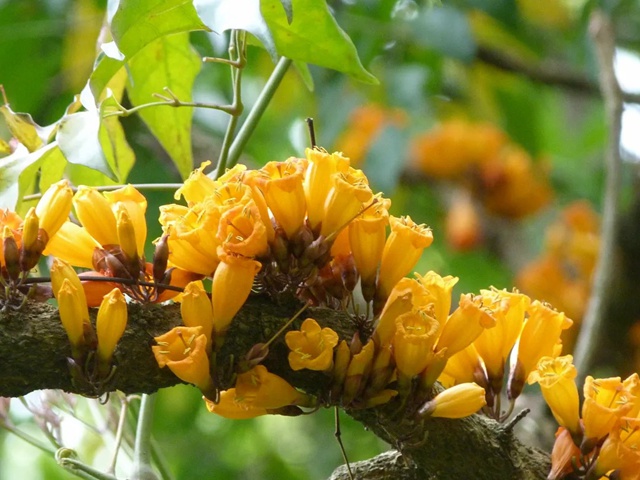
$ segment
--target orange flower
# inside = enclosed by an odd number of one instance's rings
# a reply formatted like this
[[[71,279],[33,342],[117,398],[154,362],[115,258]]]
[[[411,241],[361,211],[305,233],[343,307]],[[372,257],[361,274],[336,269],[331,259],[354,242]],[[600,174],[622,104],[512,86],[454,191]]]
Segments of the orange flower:
[[[442,381],[440,377],[438,380],[446,387],[461,383],[470,382],[475,380],[477,374],[484,375],[481,360],[475,348],[473,343],[455,354],[448,359],[441,375],[449,379],[449,383],[444,383],[448,380]]]
[[[66,222],[60,228],[56,234],[49,241],[43,253],[45,255],[50,255],[64,260],[72,265],[84,268],[93,269],[93,255],[96,248],[102,247],[89,233],[87,230],[71,222]]]
[[[481,387],[474,383],[463,383],[454,386],[441,392],[431,400],[427,402],[420,408],[418,413],[420,417],[462,418],[474,414],[481,408],[486,405],[485,390]]]
[[[564,427],[559,427],[555,435],[555,440],[551,455],[552,467],[547,479],[550,480],[559,480],[565,478],[566,475],[574,471],[574,465],[579,468],[582,466],[581,460],[582,456],[580,450],[574,442],[570,431]]]
[[[206,197],[212,194],[216,186],[216,182],[204,173],[204,169],[210,165],[212,161],[203,161],[198,169],[194,170],[180,188],[175,192],[174,196],[175,200],[179,200],[182,195],[187,202],[189,206],[204,201]]]
[[[46,233],[49,239],[54,236],[59,229],[68,219],[72,203],[73,192],[67,180],[62,180],[51,185],[45,192],[35,208],[35,212],[39,220],[40,226]]]
[[[345,379],[342,399],[345,405],[350,404],[362,390],[366,384],[372,367],[375,350],[375,346],[373,341],[369,341],[360,352],[352,356],[351,360],[348,367]]]
[[[267,231],[265,225],[262,220],[258,209],[253,200],[250,200],[246,205],[237,205],[224,212],[220,218],[217,235],[217,237],[226,252],[252,258],[259,257],[266,253],[268,249],[267,238]]]
[[[91,330],[87,304],[83,299],[84,295],[77,290],[68,278],[64,278],[59,289],[55,294],[58,304],[60,318],[71,345],[73,357],[78,359],[81,351],[85,344],[85,330]]]
[[[113,288],[104,298],[101,304],[97,316],[96,323],[97,339],[98,337],[97,357],[103,373],[108,373],[110,367],[112,356],[118,342],[124,333],[127,323],[128,312],[126,300],[118,288]]]
[[[325,151],[317,148],[310,149],[308,148],[305,152],[308,164],[304,180],[304,189],[308,214],[309,224],[314,231],[324,219],[325,211],[325,203],[332,186],[332,177],[335,173],[346,172],[349,167],[349,159],[345,157],[340,153],[329,154]]]
[[[213,312],[211,302],[200,280],[187,284],[182,295],[181,304],[181,315],[184,325],[188,327],[202,327],[202,332],[207,339],[207,352],[211,352],[212,345],[213,323]]]
[[[584,426],[584,433],[585,441],[593,439],[597,441],[608,435],[618,420],[627,415],[634,406],[636,398],[625,386],[619,377],[614,377],[603,379],[595,379],[588,375],[584,384],[584,401],[582,409],[582,418]]]
[[[320,233],[325,236],[337,233],[359,214],[373,199],[373,194],[368,184],[368,179],[362,171],[349,167],[346,171],[333,174],[331,178],[332,186],[327,195],[324,205],[324,218],[322,222]]]
[[[390,216],[391,233],[386,242],[382,256],[377,289],[380,297],[386,298],[396,283],[413,269],[421,256],[424,249],[431,245],[433,238],[431,230],[423,225],[419,225],[412,221],[410,217],[398,217]]]
[[[329,328],[321,328],[319,324],[312,318],[307,318],[302,324],[300,330],[287,332],[285,336],[285,341],[291,351],[288,356],[289,364],[293,370],[309,369],[319,371],[326,371],[332,369],[333,365],[333,351],[339,340],[337,333]]]
[[[303,224],[306,212],[306,203],[303,185],[303,177],[306,166],[306,160],[293,157],[284,162],[269,162],[248,181],[254,181],[264,194],[267,205],[273,214],[277,222],[284,230],[290,240]]]
[[[624,479],[636,480],[640,478],[640,451],[638,448],[640,445],[640,418],[634,418],[624,417],[616,422],[611,432],[604,442],[601,448],[597,458],[594,470],[595,475],[604,475],[611,470],[618,470],[619,478]]]
[[[575,378],[578,372],[572,362],[573,358],[570,354],[562,357],[543,357],[539,362],[537,368],[529,376],[528,383],[539,383],[543,396],[559,425],[565,427],[577,438],[581,433],[579,410],[579,398]]]
[[[452,300],[451,299],[452,289],[459,279],[451,276],[442,277],[434,271],[429,271],[423,276],[416,273],[414,274],[419,283],[428,291],[432,302],[435,314],[435,318],[439,321],[441,325],[444,325],[450,313]]]
[[[144,250],[147,234],[146,214],[147,204],[146,198],[135,188],[131,185],[130,185],[111,191],[104,192],[103,195],[111,205],[112,210],[115,213],[124,208],[130,218],[135,234],[137,253],[139,257],[144,257]]]
[[[84,186],[80,186],[73,198],[73,204],[75,208],[76,214],[82,225],[87,231],[101,246],[118,245],[118,240],[116,224],[116,218],[111,208],[111,204],[99,191],[94,188]]]
[[[166,366],[182,381],[195,385],[206,395],[214,391],[215,387],[211,377],[209,359],[206,353],[207,338],[202,332],[202,327],[174,327],[172,330],[155,338],[157,345],[151,347],[160,369]]]
[[[297,390],[285,380],[277,375],[269,372],[265,366],[261,365],[257,365],[249,371],[238,375],[236,382],[236,395],[242,402],[250,404],[252,407],[263,408],[270,410],[277,409],[288,405],[313,406],[312,398],[305,394]]]
[[[442,351],[447,358],[462,350],[470,344],[486,329],[494,328],[495,323],[495,319],[486,311],[482,307],[482,297],[467,294],[461,295],[459,306],[448,318],[442,330],[435,349],[437,351]]]
[[[218,254],[221,260],[213,276],[212,289],[212,299],[215,334],[221,337],[225,334],[233,318],[240,309],[247,299],[251,290],[255,276],[261,268],[260,262],[241,256],[229,255],[219,248]]]
[[[247,419],[265,415],[269,413],[265,407],[258,407],[246,401],[246,399],[238,396],[236,392],[236,388],[232,388],[227,390],[220,392],[220,398],[217,404],[205,398],[206,406],[209,411],[225,418],[234,419]]]
[[[425,309],[402,314],[395,319],[396,329],[393,339],[393,353],[397,368],[401,377],[401,383],[407,386],[412,378],[427,368],[433,357],[433,349],[440,326],[439,322],[429,314]]]

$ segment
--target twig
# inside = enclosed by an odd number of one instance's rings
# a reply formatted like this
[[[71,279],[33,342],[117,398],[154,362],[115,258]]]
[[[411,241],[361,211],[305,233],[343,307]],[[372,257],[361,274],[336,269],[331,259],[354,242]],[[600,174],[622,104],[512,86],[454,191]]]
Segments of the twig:
[[[291,59],[285,57],[281,57],[264,87],[230,148],[227,163],[227,167],[231,167],[236,164],[245,146],[281,82],[292,61]]]
[[[158,479],[157,475],[152,471],[151,466],[152,457],[151,452],[151,439],[152,421],[156,395],[154,394],[143,394],[138,417],[134,450],[134,460],[133,473],[131,477],[134,480],[149,480],[153,478]]]
[[[603,213],[600,250],[595,270],[590,298],[575,347],[574,359],[579,375],[578,384],[583,383],[584,378],[592,366],[594,353],[599,343],[604,320],[605,302],[610,296],[614,274],[614,253],[618,223],[618,209],[622,178],[622,164],[620,152],[621,121],[623,109],[623,102],[621,90],[615,76],[613,63],[615,51],[615,37],[611,21],[603,12],[596,10],[592,15],[590,29],[600,66],[600,83],[609,129],[609,137],[605,161],[606,177],[603,204]]]
[[[139,190],[162,190],[177,189],[183,186],[183,183],[152,183],[148,184],[129,184],[133,187]],[[91,187],[97,191],[110,191],[125,187],[127,185],[105,185],[101,186]],[[43,193],[33,194],[22,197],[23,201],[36,200],[42,197]],[[73,186],[71,188],[73,192],[77,192],[78,188]]]
[[[604,94],[598,84],[579,73],[570,70],[563,66],[546,63],[541,63],[534,65],[528,63],[518,58],[503,52],[483,46],[479,46],[476,53],[476,59],[505,71],[523,75],[533,81],[549,85],[558,86],[592,95]],[[640,94],[634,93],[620,92],[622,99],[625,103],[640,103]]]

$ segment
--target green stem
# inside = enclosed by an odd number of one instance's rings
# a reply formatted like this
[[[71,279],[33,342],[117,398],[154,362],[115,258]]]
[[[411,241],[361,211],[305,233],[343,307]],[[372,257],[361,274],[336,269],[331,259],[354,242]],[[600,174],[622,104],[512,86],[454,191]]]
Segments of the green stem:
[[[151,438],[153,413],[156,396],[155,394],[143,394],[139,412],[134,449],[133,468],[133,473],[130,480],[157,480],[158,476],[153,471],[151,465]]]
[[[46,444],[42,442],[34,437],[20,430],[16,427],[12,425],[8,425],[3,423],[0,426],[33,446],[49,454],[54,455],[56,451],[50,447]]]
[[[74,458],[70,458],[70,455],[75,455],[75,451],[65,448],[60,448],[55,454],[56,461],[62,468],[79,477],[88,480],[118,480],[115,476],[95,469]]]
[[[128,400],[123,396],[120,412],[120,416],[118,422],[115,439],[115,443],[113,455],[109,467],[107,471],[110,473],[115,473],[115,469],[117,461],[118,455],[122,442],[127,414],[128,404]]]
[[[237,52],[237,58],[235,62],[231,63],[231,74],[233,86],[233,104],[236,108],[235,113],[231,115],[223,141],[214,178],[219,178],[226,170],[228,155],[239,119],[243,109],[241,93],[241,82],[242,72],[246,62],[245,51],[244,53],[245,45],[244,38],[240,37],[240,32],[235,30],[231,32],[229,51],[230,60],[233,60],[234,53]]]
[[[226,166],[231,167],[236,164],[245,146],[260,120],[263,114],[280,84],[293,60],[285,57],[281,57],[256,102],[253,106],[230,148]]]
[[[129,109],[116,110],[111,112],[106,112],[103,116],[103,118],[107,118],[113,116],[127,117],[141,110],[152,107],[166,106],[175,107],[187,107],[213,109],[232,114],[236,111],[234,105],[222,105],[199,102],[185,102],[177,100],[168,99],[162,101],[146,103]]]

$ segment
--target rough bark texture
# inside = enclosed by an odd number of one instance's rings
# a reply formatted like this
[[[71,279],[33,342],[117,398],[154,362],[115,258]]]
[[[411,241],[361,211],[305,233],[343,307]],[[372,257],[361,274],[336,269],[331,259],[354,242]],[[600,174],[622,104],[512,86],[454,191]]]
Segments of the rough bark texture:
[[[522,445],[509,429],[478,415],[461,420],[431,419],[421,425],[397,412],[400,403],[392,402],[380,408],[346,412],[397,449],[365,462],[356,463],[357,478],[368,479],[545,479],[549,469],[548,454]],[[78,385],[72,381],[67,364],[70,349],[56,309],[50,305],[30,303],[20,312],[9,311],[0,313],[0,396],[19,396],[38,389],[51,388],[92,396],[118,389],[126,393],[152,392],[180,382],[168,369],[159,369],[151,352],[153,337],[169,330],[180,323],[179,306],[130,305],[127,329],[116,350],[117,369],[108,384],[100,386]],[[236,318],[218,359],[218,375],[223,388],[229,387],[234,364],[252,345],[269,339],[300,306],[293,303],[275,304],[265,297],[250,299]],[[326,389],[329,380],[324,374],[308,371],[294,372],[288,367],[286,346],[281,338],[272,345],[265,363],[269,370],[280,375],[296,386],[311,393],[319,393]],[[349,317],[341,313],[325,309],[310,309],[296,322],[297,327],[304,318],[313,317],[322,325],[331,326],[344,338],[350,338],[355,328]],[[338,469],[331,477],[337,479],[347,478],[345,470]]]

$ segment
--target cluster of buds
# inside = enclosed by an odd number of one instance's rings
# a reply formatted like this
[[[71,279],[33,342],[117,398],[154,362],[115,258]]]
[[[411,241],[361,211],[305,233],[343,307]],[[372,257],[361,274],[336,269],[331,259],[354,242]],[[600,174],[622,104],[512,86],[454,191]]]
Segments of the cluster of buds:
[[[113,358],[116,347],[126,328],[128,315],[126,301],[122,293],[118,288],[114,288],[102,298],[96,319],[95,330],[91,323],[85,290],[75,270],[67,263],[55,258],[51,270],[51,286],[58,304],[60,318],[70,343],[71,349],[69,364],[74,381],[93,386],[99,391],[98,387],[109,380],[114,371]]]
[[[117,287],[123,290],[131,299],[141,302],[158,302],[166,300],[177,294],[175,290],[169,290],[165,286],[181,287],[196,278],[196,274],[167,268],[169,251],[164,237],[157,242],[153,263],[145,261],[144,250],[147,233],[145,215],[147,204],[146,198],[132,186],[127,186],[116,190],[101,193],[95,188],[80,186],[73,198],[74,211],[82,226],[69,221],[62,224],[56,234],[52,236],[44,253],[52,255],[78,267],[91,269],[82,276],[92,279],[84,282],[89,306],[98,306],[106,293]],[[97,280],[103,280],[114,278],[113,282]]]
[[[577,374],[571,354],[563,357],[543,357],[529,377],[529,383],[538,382],[544,397],[559,425],[552,453],[552,467],[548,480],[556,480],[567,478],[594,479],[603,477],[629,480],[640,479],[640,451],[637,446],[640,433],[640,379],[636,373],[623,380],[619,377],[598,379],[588,376],[584,384],[584,401],[580,411],[578,391],[575,379]]]
[[[49,241],[56,233],[67,219],[71,206],[71,200],[73,193],[68,182],[64,180],[51,186],[42,196],[36,207],[30,208],[24,219],[14,212],[7,210],[0,210],[0,228],[2,228],[2,245],[0,249],[0,282],[4,288],[2,294],[5,308],[15,296],[16,291],[22,286],[31,269],[37,265],[42,254]]]

